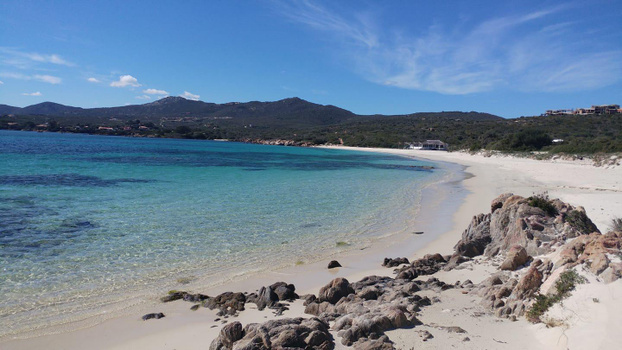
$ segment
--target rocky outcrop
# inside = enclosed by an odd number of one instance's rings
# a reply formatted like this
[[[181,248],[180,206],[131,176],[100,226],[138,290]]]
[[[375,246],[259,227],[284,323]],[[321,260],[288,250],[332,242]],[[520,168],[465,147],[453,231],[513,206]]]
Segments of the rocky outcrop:
[[[356,348],[373,349],[393,349],[393,344],[385,334],[387,330],[412,327],[421,323],[417,320],[416,315],[420,308],[432,304],[431,299],[417,295],[421,290],[433,290],[437,292],[455,287],[431,277],[427,281],[400,279],[383,276],[368,276],[359,281],[348,285],[354,291],[333,304],[320,298],[307,304],[305,312],[328,322],[334,322],[332,329],[338,332],[342,344]],[[438,256],[428,256],[425,261],[437,261]],[[322,289],[334,288],[337,283],[332,282]]]
[[[240,350],[297,349],[311,349],[330,350],[334,349],[334,342],[329,330],[329,325],[321,320],[316,318],[307,319],[299,318],[287,318],[268,321],[262,324],[253,323],[246,325],[243,329],[241,324],[237,321],[226,325],[222,328],[218,337],[214,339],[210,346],[209,350],[218,350],[233,349]]]
[[[470,225],[464,232],[461,240],[455,245],[455,255],[470,257],[478,256],[483,254],[490,257],[506,251],[513,246],[522,246],[530,256],[548,253],[554,245],[564,243],[567,239],[599,231],[585,214],[585,210],[581,207],[576,208],[557,199],[550,200],[544,195],[526,198],[508,193],[500,196],[491,202],[491,214],[480,214],[474,217]]]
[[[580,264],[585,264],[595,275],[599,275],[607,282],[618,279],[622,274],[622,263],[612,262],[611,257],[619,254],[622,243],[622,234],[618,233],[601,234],[586,214],[582,207],[574,207],[557,199],[550,200],[545,194],[526,198],[508,193],[500,196],[491,202],[491,213],[475,216],[455,247],[455,251],[445,267],[446,270],[458,267],[462,262],[479,255],[503,261],[500,265],[500,271],[475,287],[472,292],[482,297],[482,304],[493,311],[499,317],[521,317],[531,306],[538,295],[549,293],[562,272]],[[532,256],[543,256],[548,254],[555,257],[553,262],[549,258],[537,259],[530,263]]]
[[[593,274],[601,276],[607,283],[612,282],[622,277],[622,262],[611,260],[622,253],[622,232],[611,232],[604,235],[594,233],[578,237],[560,248],[561,252],[558,258],[554,263],[556,268],[564,266],[569,267],[573,267],[580,264],[586,264]]]
[[[537,295],[544,280],[550,276],[553,265],[549,260],[543,261],[538,259],[533,262],[530,267],[522,276],[516,276],[507,271],[501,271],[494,274],[474,288],[470,293],[479,295],[482,299],[482,305],[491,310],[499,317],[504,317],[515,318],[523,315],[531,304],[533,298]]]

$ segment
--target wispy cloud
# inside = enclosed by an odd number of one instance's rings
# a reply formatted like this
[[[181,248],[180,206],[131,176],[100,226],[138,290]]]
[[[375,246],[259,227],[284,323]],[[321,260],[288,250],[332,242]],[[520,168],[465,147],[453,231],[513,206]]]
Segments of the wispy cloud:
[[[137,99],[147,100],[151,99],[151,97],[147,95],[141,95],[134,97]]]
[[[34,74],[33,79],[44,82],[52,84],[60,84],[62,81],[62,79],[58,77],[47,75],[35,75]]]
[[[140,87],[141,85],[136,78],[130,75],[124,75],[119,77],[119,80],[110,83],[110,86],[115,87],[125,87],[129,86],[134,87]]]
[[[2,81],[0,81],[0,85],[3,85],[5,83]]]
[[[37,92],[27,93],[22,93],[22,95],[27,96],[42,96],[42,93],[38,91]]]
[[[151,88],[149,89],[143,90],[143,93],[147,94],[160,95],[166,95],[170,94],[166,91],[164,90],[160,90]]]
[[[435,22],[424,31],[408,33],[405,29],[376,24],[382,20],[362,16],[342,15],[310,0],[304,0],[291,3],[277,2],[278,9],[287,18],[319,31],[330,31],[329,40],[336,40],[355,71],[366,79],[376,83],[410,89],[430,91],[446,94],[468,94],[494,90],[500,88],[528,91],[579,91],[594,88],[613,83],[622,79],[622,50],[608,45],[598,46],[598,38],[584,37],[578,40],[584,31],[576,28],[577,23],[557,21],[558,14],[567,10],[569,6],[560,6],[521,14],[483,19],[475,23],[457,21],[453,24]]]
[[[370,48],[374,47],[378,45],[378,38],[371,25],[365,16],[358,16],[352,20],[348,20],[341,16],[328,10],[315,2],[307,0],[301,0],[299,1],[279,1],[275,2],[280,13],[291,20],[305,24],[315,29],[336,34],[341,38],[347,40],[356,45],[363,45]]]
[[[3,63],[9,65],[22,69],[27,69],[32,67],[34,63],[39,63],[61,65],[70,67],[75,66],[75,64],[65,59],[61,56],[57,54],[46,54],[34,52],[26,52],[10,47],[0,47],[0,54]]]
[[[14,72],[2,72],[0,75],[1,77],[22,80],[35,80],[52,84],[60,84],[63,80],[59,77],[48,75],[34,75],[32,76]]]
[[[184,91],[184,93],[180,95],[182,97],[191,100],[198,101],[200,97],[200,95],[196,95],[191,93],[187,91]]]
[[[96,78],[92,77],[90,77],[86,80],[89,82],[94,83],[100,83],[101,81]]]

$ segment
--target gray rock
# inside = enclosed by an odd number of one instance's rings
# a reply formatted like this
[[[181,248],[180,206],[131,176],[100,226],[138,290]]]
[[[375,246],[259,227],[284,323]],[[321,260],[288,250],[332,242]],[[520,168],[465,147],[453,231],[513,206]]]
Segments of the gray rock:
[[[326,301],[332,304],[337,303],[341,298],[353,293],[354,291],[347,279],[339,277],[333,280],[328,284],[320,289],[318,299],[321,302]]]
[[[225,292],[213,298],[209,298],[203,301],[202,305],[210,309],[219,309],[223,315],[228,314],[232,315],[239,311],[243,311],[246,300],[246,296],[242,293]]]
[[[342,266],[338,261],[334,260],[330,261],[327,268],[330,269],[336,268],[338,267],[342,267]]]
[[[276,282],[270,286],[271,288],[277,296],[279,301],[292,301],[299,298],[295,291],[295,286],[292,284],[288,284],[284,282]]]
[[[404,257],[400,257],[402,258],[394,258],[396,259],[388,258],[384,258],[384,260],[382,266],[387,267],[396,267],[403,264],[408,264],[410,263],[408,259]]]
[[[430,339],[434,338],[434,337],[429,331],[425,330],[421,330],[417,331],[419,335],[422,339],[424,342]]]
[[[230,349],[241,350],[286,349],[311,349],[332,350],[334,347],[334,342],[329,332],[328,324],[316,318],[309,319],[297,318],[287,318],[268,321],[262,324],[250,324],[243,328],[243,330],[239,322],[225,326],[216,339],[212,343],[210,350]]]
[[[166,316],[162,313],[149,313],[151,314],[147,314],[143,316],[142,315],[142,320],[145,321],[151,319],[159,319],[164,317]]]
[[[480,214],[473,217],[471,223],[463,233],[462,238],[456,245],[454,248],[457,255],[472,257],[478,256],[483,254],[487,246],[492,240],[490,233],[490,226],[491,214]]]
[[[530,257],[524,247],[519,245],[515,245],[510,248],[508,252],[505,260],[500,267],[501,270],[505,270],[514,271],[519,267],[525,264],[530,258]]]
[[[215,350],[232,349],[234,343],[242,338],[244,334],[242,324],[236,321],[237,322],[230,323],[224,326],[221,330],[218,337],[212,341],[209,350]]]

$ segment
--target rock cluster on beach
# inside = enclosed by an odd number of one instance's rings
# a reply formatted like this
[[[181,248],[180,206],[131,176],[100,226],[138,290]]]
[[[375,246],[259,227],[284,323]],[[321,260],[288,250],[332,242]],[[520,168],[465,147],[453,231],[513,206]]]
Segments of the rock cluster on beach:
[[[622,263],[609,261],[608,254],[619,254],[622,246],[622,232],[613,232],[602,235],[586,214],[582,207],[576,208],[559,200],[549,200],[552,206],[548,212],[538,207],[531,206],[530,199],[508,193],[500,196],[492,201],[490,214],[482,214],[475,216],[455,247],[455,252],[451,259],[457,261],[480,255],[503,258],[499,271],[474,288],[472,292],[482,297],[482,304],[493,311],[500,317],[514,317],[523,316],[538,294],[547,294],[562,272],[579,264],[585,264],[596,275],[600,275],[605,282],[612,282],[622,276]],[[512,272],[522,267],[520,272]],[[546,290],[542,290],[543,284]]]
[[[283,318],[285,319],[272,320],[262,324],[252,323],[243,327],[241,323],[236,321],[225,325],[221,330],[218,337],[214,339],[209,348],[211,350],[216,350],[233,349],[240,350],[263,349],[311,349],[330,350],[334,349],[334,342],[329,332],[329,324],[317,318],[302,319],[304,318]]]
[[[394,345],[386,331],[414,328],[424,342],[435,337],[426,329],[416,329],[423,324],[418,317],[422,309],[440,301],[425,295],[427,291],[439,295],[448,290],[456,289],[480,299],[482,306],[499,317],[515,319],[526,314],[538,296],[555,293],[556,283],[565,271],[581,266],[595,275],[604,283],[612,282],[622,277],[622,262],[619,258],[622,246],[622,232],[600,233],[581,207],[575,207],[557,200],[543,199],[544,206],[532,199],[505,193],[491,202],[491,213],[475,215],[451,255],[432,254],[410,261],[405,258],[386,258],[382,265],[394,269],[395,277],[381,276],[369,276],[352,283],[343,277],[335,278],[319,290],[318,294],[298,296],[293,285],[281,281],[261,288],[255,293],[248,294],[228,292],[212,297],[184,292],[173,292],[162,300],[167,301],[182,299],[212,309],[219,309],[219,315],[235,315],[243,310],[246,303],[256,303],[258,311],[268,307],[280,316],[287,308],[287,303],[300,298],[304,300],[306,318],[281,318],[261,323],[242,324],[237,322],[226,324],[211,345],[209,349],[268,349],[272,348],[311,349],[333,349],[336,341],[356,349],[393,349]],[[478,285],[469,281],[447,283],[430,276],[439,272],[463,269],[478,263],[484,258],[498,268]],[[455,326],[432,325],[427,327],[453,332],[464,333],[465,329]],[[463,336],[462,341],[469,341],[469,337]]]

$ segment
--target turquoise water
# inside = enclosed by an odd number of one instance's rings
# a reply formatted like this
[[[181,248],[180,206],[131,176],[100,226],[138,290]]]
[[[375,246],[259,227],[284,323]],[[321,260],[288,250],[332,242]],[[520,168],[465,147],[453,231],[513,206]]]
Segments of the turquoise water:
[[[296,148],[206,141],[110,137],[81,135],[0,131],[0,336],[81,319],[109,310],[121,308],[129,298],[141,299],[180,286],[181,282],[195,286],[220,283],[234,276],[325,256],[339,249],[337,242],[348,242],[351,250],[381,235],[407,229],[409,220],[413,218],[422,186],[439,178],[441,171],[417,167],[432,164],[389,155],[325,149]]]

